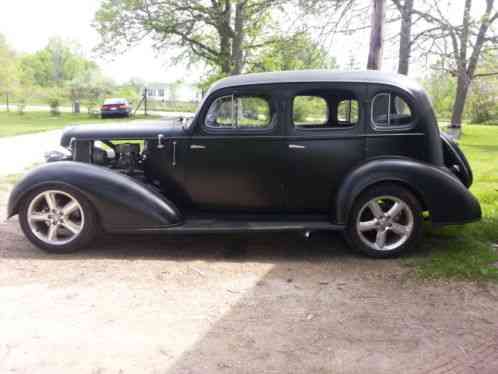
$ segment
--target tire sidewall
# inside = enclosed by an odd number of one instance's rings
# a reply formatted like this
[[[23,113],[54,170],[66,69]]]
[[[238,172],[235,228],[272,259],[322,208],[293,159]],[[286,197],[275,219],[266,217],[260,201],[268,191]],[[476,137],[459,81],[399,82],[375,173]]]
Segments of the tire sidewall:
[[[88,199],[76,189],[65,185],[53,184],[39,187],[29,192],[23,200],[20,206],[19,213],[19,220],[21,228],[26,237],[36,246],[47,252],[59,254],[70,253],[74,252],[88,245],[95,237],[98,231],[97,218],[95,209]],[[56,190],[67,193],[74,197],[79,203],[85,216],[85,222],[82,230],[76,238],[68,243],[60,245],[51,245],[42,241],[32,233],[27,217],[28,208],[32,200],[41,193],[49,190]]]
[[[348,221],[346,232],[346,238],[351,247],[360,251],[369,256],[379,258],[385,258],[398,256],[415,248],[419,242],[421,238],[423,230],[423,224],[422,209],[419,201],[410,191],[403,187],[393,184],[384,183],[369,188],[358,197],[353,205]],[[392,196],[398,198],[408,205],[412,212],[414,221],[413,224],[413,229],[408,239],[400,246],[394,250],[386,251],[380,251],[371,248],[362,241],[357,231],[356,224],[358,216],[362,208],[368,201],[380,196]]]

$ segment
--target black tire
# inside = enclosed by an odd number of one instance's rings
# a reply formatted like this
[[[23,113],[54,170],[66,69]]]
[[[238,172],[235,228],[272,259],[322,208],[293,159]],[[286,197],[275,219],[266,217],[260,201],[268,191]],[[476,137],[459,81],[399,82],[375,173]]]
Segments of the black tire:
[[[345,232],[345,236],[348,243],[353,249],[356,249],[369,256],[377,258],[383,258],[394,257],[412,249],[419,243],[423,232],[423,221],[421,204],[415,196],[408,190],[396,184],[387,183],[383,183],[374,186],[363,192],[355,202],[349,216],[348,224]],[[406,205],[402,212],[396,218],[386,218],[384,214],[381,222],[372,215],[370,220],[367,214],[371,213],[366,210],[366,205],[373,201],[378,202],[384,212],[389,211],[389,201],[393,201],[398,200]],[[365,217],[368,222],[363,222],[366,224],[375,221],[376,228],[360,233],[359,217],[362,222]],[[394,229],[396,224],[405,225],[400,227],[412,227],[408,234],[402,235],[395,232]],[[377,239],[380,231],[385,233],[381,250],[377,245]],[[371,235],[371,240],[375,240],[375,243],[371,243],[367,235]],[[388,245],[390,236],[392,239],[392,244]],[[397,241],[400,245],[396,246]],[[396,240],[399,235],[399,241]]]
[[[39,248],[49,253],[58,254],[65,254],[75,252],[89,245],[99,232],[98,219],[95,209],[88,199],[75,189],[67,186],[53,185],[38,188],[28,194],[22,201],[19,211],[19,221],[23,232],[29,241]],[[31,202],[41,193],[50,190],[55,190],[67,193],[77,200],[83,211],[85,219],[80,232],[76,237],[67,243],[54,245],[45,242],[37,237],[32,231],[28,222],[28,210]]]

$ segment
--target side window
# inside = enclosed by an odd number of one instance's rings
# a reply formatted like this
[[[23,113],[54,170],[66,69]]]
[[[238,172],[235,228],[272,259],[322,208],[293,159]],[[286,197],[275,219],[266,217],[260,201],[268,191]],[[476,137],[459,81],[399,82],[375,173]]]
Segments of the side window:
[[[357,124],[359,119],[359,104],[357,100],[351,99],[346,99],[348,100],[343,100],[338,103],[337,110],[337,124],[345,126],[349,126]]]
[[[413,121],[413,115],[409,106],[403,98],[393,93],[379,93],[374,98],[372,102],[372,123],[375,128],[380,130],[401,129],[410,127]]]
[[[270,107],[268,101],[260,97],[240,97],[236,99],[237,121],[238,127],[261,128],[266,128],[270,126],[271,118]]]
[[[296,96],[293,101],[293,119],[294,125],[298,128],[319,128],[327,125],[329,118],[329,110],[327,102],[324,98],[317,96],[311,96],[304,95],[300,96]]]
[[[218,98],[211,105],[205,119],[205,124],[207,127],[220,129],[227,128],[251,128],[260,129],[269,128],[271,124],[271,111],[269,102],[265,98],[254,96],[245,96],[237,97],[232,95]]]

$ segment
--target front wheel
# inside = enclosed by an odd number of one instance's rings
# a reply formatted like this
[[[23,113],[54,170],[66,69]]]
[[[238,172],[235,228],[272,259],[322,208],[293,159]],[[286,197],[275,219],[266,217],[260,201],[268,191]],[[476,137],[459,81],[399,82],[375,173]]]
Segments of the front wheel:
[[[351,213],[346,233],[348,242],[355,248],[370,256],[383,258],[397,255],[414,247],[421,237],[423,221],[422,216],[422,210],[416,197],[408,190],[400,186],[392,184],[383,184],[374,187],[361,194],[355,203]]]
[[[67,253],[75,251],[87,245],[95,236],[97,232],[96,214],[92,204],[80,193],[67,186],[50,188],[40,188],[29,194],[22,204],[19,214],[19,218],[22,230],[27,238],[38,247],[50,253]]]

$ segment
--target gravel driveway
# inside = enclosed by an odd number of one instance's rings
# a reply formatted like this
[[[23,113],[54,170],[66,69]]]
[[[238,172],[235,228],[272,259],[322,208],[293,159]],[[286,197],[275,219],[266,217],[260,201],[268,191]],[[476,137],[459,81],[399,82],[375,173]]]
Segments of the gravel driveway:
[[[258,236],[249,239],[245,253],[226,252],[227,237],[201,236],[188,238],[142,237],[100,238],[89,250],[69,256],[47,255],[32,247],[23,237],[15,219],[0,225],[0,373],[333,373],[498,373],[498,286],[494,284],[429,281],[415,280],[411,269],[398,260],[375,261],[350,253],[337,235],[319,234],[306,242],[293,235]]]

